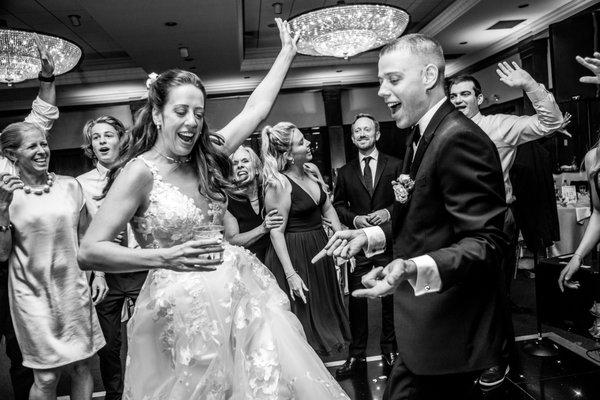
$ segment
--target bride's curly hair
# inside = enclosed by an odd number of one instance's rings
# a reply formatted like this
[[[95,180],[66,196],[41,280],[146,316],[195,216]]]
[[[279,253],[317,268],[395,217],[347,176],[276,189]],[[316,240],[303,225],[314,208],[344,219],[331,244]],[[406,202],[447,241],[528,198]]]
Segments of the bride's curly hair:
[[[128,143],[122,147],[118,164],[111,170],[104,194],[108,191],[118,172],[127,162],[152,148],[156,141],[159,133],[152,117],[152,109],[162,110],[172,89],[184,85],[190,84],[200,89],[206,102],[206,90],[200,78],[192,72],[176,69],[171,69],[160,74],[154,81],[149,84],[148,98],[146,103],[136,114]],[[226,179],[231,175],[232,168],[229,158],[221,149],[223,138],[216,134],[210,132],[205,118],[200,128],[200,135],[190,155],[191,161],[197,168],[199,183],[199,192],[203,195],[216,201],[224,201],[229,194],[237,192],[235,186]]]

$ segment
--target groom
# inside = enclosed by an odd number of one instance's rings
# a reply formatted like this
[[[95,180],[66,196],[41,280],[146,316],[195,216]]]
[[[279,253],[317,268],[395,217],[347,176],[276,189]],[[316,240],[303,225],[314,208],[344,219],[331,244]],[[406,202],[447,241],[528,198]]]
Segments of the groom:
[[[466,398],[480,371],[497,363],[505,331],[502,318],[503,296],[500,263],[507,242],[502,230],[506,208],[504,188],[499,156],[491,140],[470,120],[457,110],[447,99],[444,92],[444,59],[441,47],[435,40],[420,34],[402,36],[381,50],[378,67],[380,84],[379,95],[387,104],[399,129],[413,127],[404,160],[403,173],[409,175],[397,180],[394,189],[396,196],[392,218],[392,228],[386,232],[379,227],[337,232],[326,245],[327,253],[348,258],[364,249],[368,257],[392,246],[394,260],[385,267],[374,269],[362,279],[366,288],[352,294],[359,297],[379,297],[395,293],[395,323],[400,355],[390,376],[384,399],[413,399]]]

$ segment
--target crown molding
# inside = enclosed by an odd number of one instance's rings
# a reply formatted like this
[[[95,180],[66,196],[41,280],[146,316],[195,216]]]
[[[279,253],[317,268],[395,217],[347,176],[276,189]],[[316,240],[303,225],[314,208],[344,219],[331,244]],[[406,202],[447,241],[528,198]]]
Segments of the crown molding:
[[[464,56],[458,59],[446,68],[446,76],[451,76],[467,68],[473,64],[517,44],[527,37],[542,34],[547,30],[550,24],[560,21],[573,15],[597,3],[599,0],[582,0],[578,1],[572,1],[565,5],[537,19],[525,24],[521,27],[513,31],[505,37],[482,50],[471,55]]]
[[[434,37],[454,22],[477,4],[481,2],[481,0],[460,0],[454,2],[443,11],[418,32],[432,37]]]
[[[123,68],[103,70],[81,71],[72,71],[66,74],[62,75],[56,77],[56,83],[57,87],[61,87],[69,85],[89,84],[96,83],[115,82],[133,80],[138,80],[143,84],[147,78],[147,73],[141,68],[135,67],[133,68]],[[25,88],[38,87],[39,83],[37,79],[33,79],[25,82],[15,84],[11,86],[4,85],[0,85],[0,90],[7,90]]]

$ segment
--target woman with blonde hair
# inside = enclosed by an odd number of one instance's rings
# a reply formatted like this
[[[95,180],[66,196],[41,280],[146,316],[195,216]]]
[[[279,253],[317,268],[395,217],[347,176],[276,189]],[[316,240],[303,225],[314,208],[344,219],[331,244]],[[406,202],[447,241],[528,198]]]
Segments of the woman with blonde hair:
[[[262,164],[256,153],[249,147],[242,145],[230,157],[233,169],[232,179],[237,188],[241,193],[228,199],[227,211],[224,216],[225,238],[231,244],[244,247],[257,256],[260,261],[264,263],[266,252],[270,242],[268,234],[270,230],[281,225],[283,220],[275,209],[264,215],[264,200],[262,194]]]
[[[323,227],[323,217],[330,219],[333,231],[341,229],[339,219],[326,193],[326,186],[315,167],[309,164],[312,159],[310,143],[293,123],[281,122],[274,126],[266,126],[262,132],[262,148],[265,207],[266,212],[276,209],[283,218],[282,225],[270,231],[272,245],[267,250],[266,264],[274,274],[280,286],[290,297],[292,309],[302,324],[309,343],[320,355],[329,355],[333,350],[342,351],[350,337],[348,318],[344,306],[333,260],[327,256],[315,264],[309,262],[327,243],[327,237]]]

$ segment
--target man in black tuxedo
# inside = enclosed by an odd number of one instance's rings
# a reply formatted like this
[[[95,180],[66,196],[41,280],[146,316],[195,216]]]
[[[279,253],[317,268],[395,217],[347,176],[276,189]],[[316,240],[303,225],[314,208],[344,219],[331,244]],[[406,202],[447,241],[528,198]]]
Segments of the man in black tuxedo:
[[[397,178],[401,169],[401,161],[378,151],[376,144],[380,137],[379,124],[370,114],[358,114],[352,125],[352,141],[359,151],[358,158],[344,165],[339,171],[334,193],[334,206],[342,223],[349,227],[359,228],[389,224],[394,198],[391,182]],[[351,377],[357,370],[366,365],[366,351],[368,336],[368,307],[366,298],[351,297],[349,301],[349,316],[352,337],[347,360],[336,372],[336,379],[345,379]],[[393,295],[381,297],[382,315],[382,326],[380,344],[385,369],[388,373],[397,357],[397,347],[394,326]],[[391,250],[367,259],[363,254],[356,255],[356,265],[354,269],[349,268],[348,275],[349,290],[353,291],[364,288],[361,282],[362,277],[374,267],[387,265],[392,259]]]
[[[407,174],[395,188],[396,199],[392,217],[392,229],[384,231],[379,227],[370,227],[359,230],[337,232],[327,244],[327,254],[348,258],[365,248],[368,256],[392,245],[394,260],[384,268],[375,268],[362,279],[368,288],[354,292],[355,296],[376,297],[394,293],[399,357],[389,378],[384,399],[410,399],[467,398],[479,373],[497,363],[506,331],[503,316],[506,307],[500,263],[507,240],[502,230],[506,205],[500,160],[493,143],[476,124],[459,112],[445,97],[443,80],[445,64],[441,46],[434,40],[419,33],[401,37],[382,49],[378,65],[380,84],[379,96],[386,102],[399,128],[413,127],[403,167],[403,173]]]

